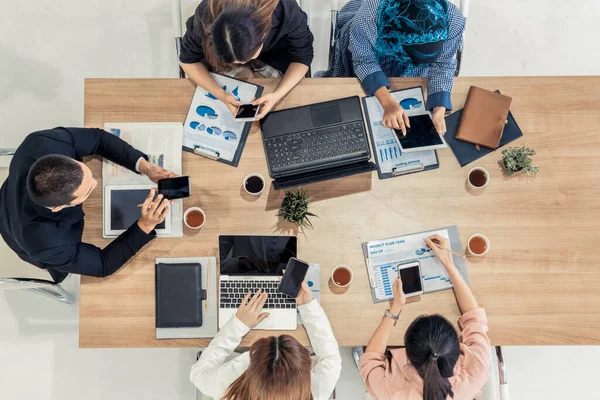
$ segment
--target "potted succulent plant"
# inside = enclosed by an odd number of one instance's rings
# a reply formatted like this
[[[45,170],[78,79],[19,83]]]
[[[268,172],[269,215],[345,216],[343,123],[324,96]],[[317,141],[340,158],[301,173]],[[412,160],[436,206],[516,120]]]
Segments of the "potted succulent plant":
[[[300,187],[296,190],[286,190],[284,200],[283,198],[278,216],[282,217],[286,221],[294,223],[301,227],[308,227],[312,228],[312,224],[309,217],[318,217],[308,210],[311,199],[308,195],[306,191],[302,191]]]
[[[518,172],[528,173],[533,175],[538,174],[539,168],[531,165],[532,160],[529,156],[533,156],[537,153],[534,150],[524,146],[521,147],[510,147],[502,151],[503,163],[508,176],[510,176]]]

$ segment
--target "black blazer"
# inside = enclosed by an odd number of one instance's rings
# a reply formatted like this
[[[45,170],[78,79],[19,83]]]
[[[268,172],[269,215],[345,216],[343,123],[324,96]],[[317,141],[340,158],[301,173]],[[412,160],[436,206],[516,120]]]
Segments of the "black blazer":
[[[47,208],[34,203],[27,192],[26,183],[28,172],[33,163],[42,156],[53,154],[65,155],[82,162],[82,157],[90,155],[99,155],[134,171],[136,164],[140,157],[148,157],[117,137],[100,129],[70,128],[58,128],[36,132],[28,135],[16,151],[9,168],[9,175],[0,189],[0,233],[7,244],[13,250],[24,260],[34,265],[48,270],[56,282],[62,281],[68,273],[104,277],[116,271],[147,243],[155,237],[154,231],[149,235],[142,231],[136,223],[103,249],[81,242],[84,225],[84,213],[81,205],[66,208],[56,213]]]
[[[313,43],[314,39],[307,22],[307,17],[295,0],[280,0],[272,16],[271,29],[264,43],[259,59],[284,73],[292,62],[296,62],[306,65],[310,68],[314,55]],[[198,6],[194,15],[186,21],[186,32],[182,39],[182,47],[180,53],[180,62],[188,64],[202,62],[212,72],[212,67],[206,60],[202,46],[201,21],[204,16],[208,14],[208,0],[203,0]]]

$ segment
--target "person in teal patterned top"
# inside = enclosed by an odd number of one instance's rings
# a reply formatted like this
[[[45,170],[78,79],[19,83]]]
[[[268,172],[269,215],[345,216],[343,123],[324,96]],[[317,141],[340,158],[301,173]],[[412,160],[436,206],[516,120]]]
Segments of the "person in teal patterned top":
[[[439,133],[445,133],[446,128],[444,118],[445,112],[452,109],[450,97],[457,63],[456,56],[460,47],[465,24],[465,19],[457,8],[446,0],[350,0],[340,11],[338,18],[336,45],[331,69],[316,75],[323,77],[358,77],[366,93],[377,97],[384,109],[383,126],[398,129],[405,133],[408,120],[406,113],[389,92],[390,85],[387,77],[428,77],[428,92],[427,107],[432,113],[434,124]]]

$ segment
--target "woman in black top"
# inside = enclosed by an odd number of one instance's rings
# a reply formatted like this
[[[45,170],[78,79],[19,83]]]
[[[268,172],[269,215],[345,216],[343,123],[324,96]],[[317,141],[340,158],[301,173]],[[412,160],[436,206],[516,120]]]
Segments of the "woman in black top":
[[[194,15],[186,22],[187,31],[183,38],[180,60],[183,69],[193,81],[225,103],[233,114],[241,103],[230,94],[224,91],[209,73],[213,71],[244,79],[260,75],[266,77],[283,77],[274,92],[262,96],[254,102],[261,105],[260,113],[257,118],[261,118],[307,74],[313,58],[313,36],[308,27],[306,14],[301,10],[295,0],[203,0],[197,8]]]

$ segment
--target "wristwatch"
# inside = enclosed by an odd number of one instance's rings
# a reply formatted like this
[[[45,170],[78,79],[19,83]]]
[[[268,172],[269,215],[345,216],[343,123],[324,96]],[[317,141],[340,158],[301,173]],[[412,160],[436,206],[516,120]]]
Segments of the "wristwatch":
[[[396,326],[396,324],[399,318],[399,314],[397,315],[392,314],[389,309],[387,309],[384,314],[384,316],[390,318],[394,320],[394,326]]]

